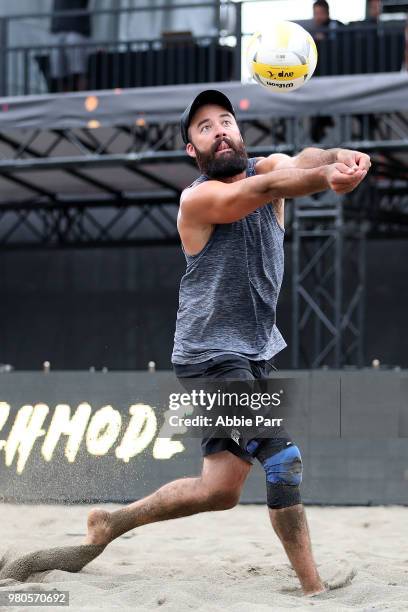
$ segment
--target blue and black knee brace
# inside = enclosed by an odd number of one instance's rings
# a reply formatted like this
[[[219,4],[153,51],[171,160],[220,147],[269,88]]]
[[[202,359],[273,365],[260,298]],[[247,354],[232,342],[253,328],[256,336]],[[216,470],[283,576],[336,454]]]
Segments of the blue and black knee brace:
[[[299,487],[302,480],[302,460],[299,448],[290,441],[279,439],[259,439],[251,440],[246,446],[246,450],[260,461],[266,473],[267,503],[268,507],[275,509],[280,509],[292,506],[301,503],[301,499]]]

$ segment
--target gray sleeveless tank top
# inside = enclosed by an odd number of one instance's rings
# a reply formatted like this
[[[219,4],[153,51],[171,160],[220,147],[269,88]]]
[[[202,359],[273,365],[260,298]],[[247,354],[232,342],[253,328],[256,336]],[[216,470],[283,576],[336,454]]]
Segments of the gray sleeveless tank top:
[[[179,301],[172,359],[172,363],[181,364],[199,363],[223,354],[236,354],[252,360],[267,360],[287,346],[276,325],[276,305],[282,282],[284,266],[284,253],[283,249],[284,231],[278,223],[271,203],[257,209],[242,219],[233,223],[217,225],[205,247],[196,255],[192,256],[185,253],[187,268],[180,284]],[[252,158],[248,160],[247,176],[255,176],[255,165],[257,158]],[[208,178],[202,174],[189,188],[193,188]]]

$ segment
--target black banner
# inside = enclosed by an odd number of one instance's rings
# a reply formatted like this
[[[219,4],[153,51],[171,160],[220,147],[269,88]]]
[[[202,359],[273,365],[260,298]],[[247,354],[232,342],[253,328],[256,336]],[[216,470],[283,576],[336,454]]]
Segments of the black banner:
[[[140,498],[171,479],[199,474],[201,467],[201,426],[176,422],[169,426],[169,418],[192,418],[191,403],[181,395],[187,393],[171,372],[148,373],[138,372],[97,373],[67,372],[43,374],[27,373],[0,374],[0,495],[5,499],[28,501],[128,501]],[[408,378],[406,372],[389,372],[368,370],[356,372],[277,372],[262,391],[280,402],[274,407],[273,418],[281,418],[302,452],[304,464],[304,500],[320,503],[408,503]],[[257,465],[245,488],[244,501],[263,501],[265,497],[264,473]],[[232,425],[232,431],[227,423],[225,436],[236,430],[247,440],[252,435],[261,435],[258,428],[245,430],[241,423]],[[203,408],[209,414],[232,418],[236,412],[229,406],[216,413],[220,395],[209,411],[208,401]],[[257,407],[260,401],[259,389],[251,389],[256,395]],[[226,391],[217,381],[217,393]]]

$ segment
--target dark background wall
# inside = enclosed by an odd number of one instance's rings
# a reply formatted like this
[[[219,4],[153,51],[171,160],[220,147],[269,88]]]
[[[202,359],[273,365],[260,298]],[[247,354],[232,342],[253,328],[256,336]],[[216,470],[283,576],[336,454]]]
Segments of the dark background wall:
[[[111,372],[107,374],[91,374],[87,372],[52,372],[47,375],[37,372],[20,372],[0,377],[0,401],[10,405],[9,413],[3,405],[0,429],[0,488],[2,500],[69,503],[82,501],[127,503],[139,499],[170,480],[199,473],[200,465],[199,438],[181,435],[168,426],[164,437],[162,427],[170,393],[185,391],[171,372]],[[286,425],[301,451],[305,468],[302,487],[302,498],[308,504],[408,504],[408,371],[379,371],[371,368],[357,372],[315,371],[289,372],[282,369],[274,376],[285,389],[290,375],[292,408]],[[265,472],[256,460],[240,501],[265,504]],[[138,435],[134,431],[124,443],[133,416],[149,405],[156,419]],[[21,417],[29,410],[31,417],[26,426],[15,428],[15,422],[22,423]],[[68,428],[67,418],[76,418]],[[275,379],[268,391],[277,388]],[[26,452],[21,452],[20,440]],[[61,413],[61,403],[66,406]]]
[[[178,284],[184,269],[184,259],[178,247],[77,250],[49,252],[0,252],[0,363],[11,363],[17,369],[39,369],[45,360],[50,360],[53,369],[87,369],[91,366],[113,369],[145,369],[148,360],[154,360],[160,370],[169,368],[178,298]],[[367,280],[365,357],[367,364],[376,357],[383,363],[408,366],[407,337],[408,288],[407,277],[408,241],[370,241],[367,246]],[[290,367],[291,289],[290,285],[291,263],[289,243],[286,247],[286,275],[278,307],[278,324],[289,345],[280,355],[277,366]]]

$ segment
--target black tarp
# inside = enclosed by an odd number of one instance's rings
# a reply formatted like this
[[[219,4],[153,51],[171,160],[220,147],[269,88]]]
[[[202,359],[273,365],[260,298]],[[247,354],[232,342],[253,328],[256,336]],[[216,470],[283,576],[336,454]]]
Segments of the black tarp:
[[[282,117],[391,112],[408,110],[408,72],[397,73],[332,77],[315,77],[301,89],[290,93],[273,93],[258,85],[233,82],[202,85],[172,86],[80,93],[0,98],[0,129],[32,128],[37,129],[85,127],[92,121],[94,126],[132,125],[141,116],[148,122],[165,121],[176,121],[189,102],[198,92],[208,88],[218,88],[229,95],[240,117],[255,118],[277,116]],[[93,104],[85,105],[88,96],[94,96]]]

